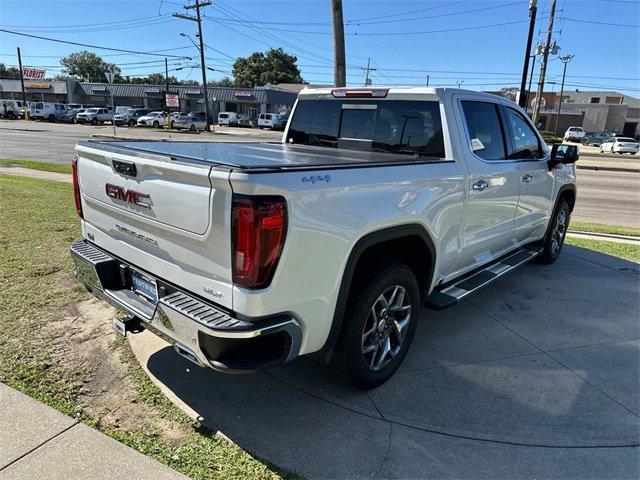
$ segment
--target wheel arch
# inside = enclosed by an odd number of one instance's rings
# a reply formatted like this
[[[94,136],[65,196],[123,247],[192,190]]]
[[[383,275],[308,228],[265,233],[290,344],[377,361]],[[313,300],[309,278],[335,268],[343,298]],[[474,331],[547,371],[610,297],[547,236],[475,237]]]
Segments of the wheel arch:
[[[372,260],[381,259],[394,259],[406,264],[416,275],[421,293],[424,297],[420,299],[421,305],[426,296],[434,274],[436,258],[436,251],[434,243],[426,229],[421,224],[406,224],[386,228],[369,233],[360,238],[351,249],[342,277],[330,330],[324,345],[321,350],[314,355],[325,363],[330,361],[342,328],[347,304],[353,285],[353,279],[359,271],[363,273]]]
[[[573,184],[565,184],[560,187],[557,195],[555,203],[553,213],[557,207],[558,203],[562,198],[566,199],[568,203],[570,208],[570,212],[572,212],[574,208],[576,199],[576,186]]]

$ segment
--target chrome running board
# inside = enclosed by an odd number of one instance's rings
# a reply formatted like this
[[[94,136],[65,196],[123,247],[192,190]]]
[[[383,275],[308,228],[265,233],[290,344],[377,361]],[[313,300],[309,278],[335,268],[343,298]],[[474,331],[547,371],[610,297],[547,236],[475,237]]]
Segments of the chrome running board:
[[[529,247],[527,248],[521,248],[485,266],[451,282],[442,286],[437,287],[427,298],[426,303],[426,307],[436,310],[442,310],[451,307],[466,297],[486,286],[524,264],[537,257],[542,249],[535,247]]]

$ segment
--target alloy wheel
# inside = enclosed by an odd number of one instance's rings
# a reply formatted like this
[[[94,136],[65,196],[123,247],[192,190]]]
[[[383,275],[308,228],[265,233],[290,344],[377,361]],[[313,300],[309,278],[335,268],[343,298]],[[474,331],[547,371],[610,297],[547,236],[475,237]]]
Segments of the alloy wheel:
[[[377,299],[371,308],[364,327],[362,337],[362,353],[365,361],[371,370],[378,371],[389,365],[401,350],[411,319],[411,304],[405,288],[399,285],[395,285],[386,289]]]
[[[568,215],[566,210],[564,208],[558,212],[558,215],[552,232],[551,243],[551,253],[555,256],[561,248],[566,232]]]

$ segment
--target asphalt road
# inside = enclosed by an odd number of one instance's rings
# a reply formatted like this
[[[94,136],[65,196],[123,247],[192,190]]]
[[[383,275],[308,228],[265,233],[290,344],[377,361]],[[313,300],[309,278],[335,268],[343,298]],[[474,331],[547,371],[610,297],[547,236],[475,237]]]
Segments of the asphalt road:
[[[601,171],[578,170],[578,197],[572,219],[578,221],[593,222],[611,225],[619,225],[640,228],[640,173],[632,173]]]
[[[578,170],[578,199],[573,217],[575,220],[634,227],[640,228],[640,173]],[[72,159],[75,145],[78,141],[86,140],[95,134],[111,135],[113,130],[111,125],[97,126],[70,125],[20,121],[0,121],[0,158],[26,159],[66,164]],[[198,134],[157,131],[153,129],[131,129],[123,127],[116,129],[119,136],[136,138],[209,141],[280,141],[281,132],[222,127],[216,127],[218,134],[214,135],[202,133]],[[597,157],[582,156],[591,160]],[[632,161],[628,155],[625,160]]]

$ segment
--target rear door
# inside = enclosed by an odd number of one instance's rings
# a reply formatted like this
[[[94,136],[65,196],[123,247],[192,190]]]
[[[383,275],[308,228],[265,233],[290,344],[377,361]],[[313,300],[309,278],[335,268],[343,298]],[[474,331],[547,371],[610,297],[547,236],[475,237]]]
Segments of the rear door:
[[[502,254],[515,243],[515,225],[514,221],[520,192],[520,171],[518,162],[508,158],[506,132],[500,104],[488,101],[483,97],[474,98],[473,94],[454,95],[454,102],[462,127],[462,154],[468,170],[467,191],[467,207],[463,224],[462,245],[458,260],[458,270],[464,270],[478,266]]]
[[[520,242],[539,239],[544,235],[553,207],[554,173],[548,169],[549,151],[527,118],[520,111],[508,106],[503,106],[503,113],[507,129],[509,158],[518,161],[520,172],[521,190],[515,220],[516,239]]]

